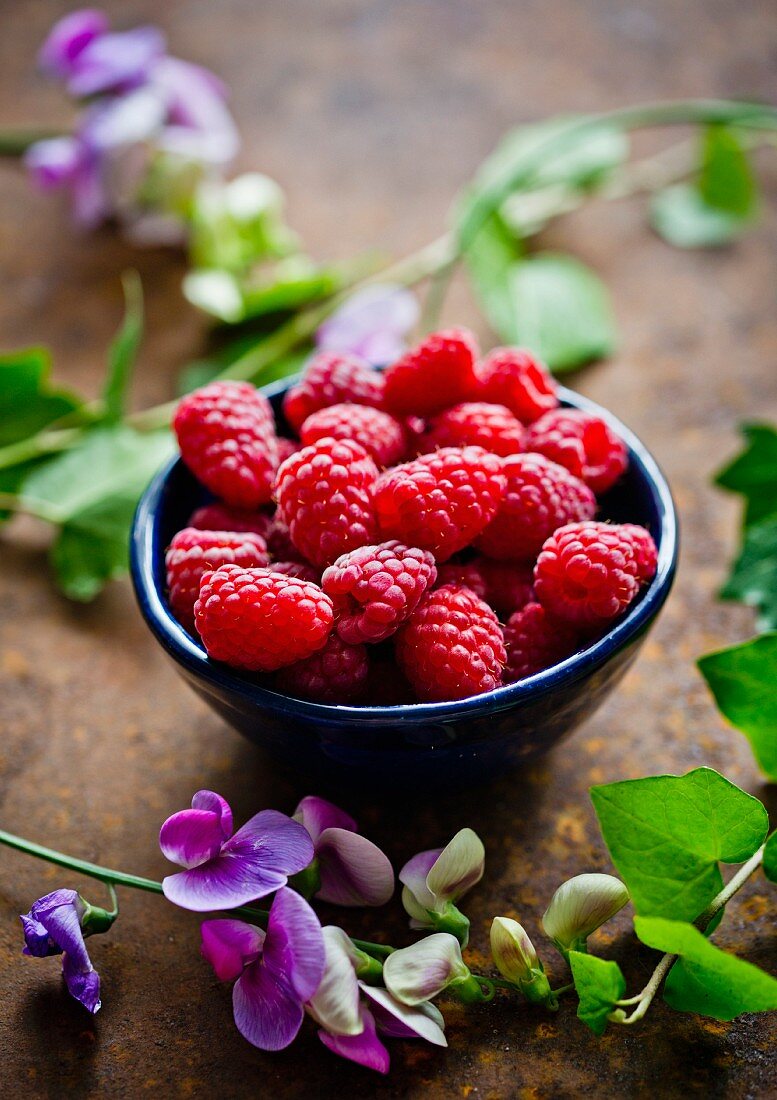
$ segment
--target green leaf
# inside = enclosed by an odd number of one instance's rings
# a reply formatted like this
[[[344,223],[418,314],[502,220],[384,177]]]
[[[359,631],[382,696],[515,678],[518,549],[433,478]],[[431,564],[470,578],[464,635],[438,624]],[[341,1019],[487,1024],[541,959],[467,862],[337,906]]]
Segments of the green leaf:
[[[616,867],[630,891],[635,910],[642,915],[670,916],[690,920],[696,919],[723,886],[718,862],[735,863],[746,861],[763,841],[769,823],[764,805],[710,768],[699,768],[683,776],[659,776],[595,786],[590,792],[602,832]]]
[[[613,351],[616,341],[613,318],[606,288],[596,275],[576,259],[562,254],[539,253],[513,266],[509,276],[509,291],[513,306],[512,332],[504,337],[513,343],[519,343],[536,353],[557,373],[572,369],[608,355]]]
[[[107,580],[124,572],[127,568],[129,529],[138,499],[153,474],[174,451],[172,436],[166,431],[141,434],[123,425],[92,429],[72,449],[34,469],[22,484],[21,495],[24,506],[44,514],[61,528],[51,550],[51,557],[61,588],[69,598],[84,601],[94,598]]]
[[[769,424],[746,424],[740,428],[746,441],[746,448],[716,475],[716,483],[723,488],[743,495],[746,499],[745,526],[750,526],[777,513],[777,431]]]
[[[766,876],[771,882],[777,882],[777,831],[771,834],[765,845],[763,861],[763,869]]]
[[[733,129],[723,126],[711,126],[705,131],[702,172],[699,183],[699,191],[704,201],[710,208],[726,212],[734,217],[747,220],[754,214],[757,206],[756,184],[747,155]]]
[[[777,980],[759,968],[716,947],[693,925],[680,921],[657,918],[636,917],[634,929],[642,942],[656,950],[681,956],[669,974],[664,989],[664,1001],[676,1010],[696,1013],[727,1021],[743,1013],[777,1010]]]
[[[0,446],[6,446],[27,438],[77,410],[82,402],[72,394],[51,386],[49,379],[51,362],[48,350],[41,348],[31,348],[0,356]]]
[[[295,255],[263,269],[249,278],[236,275],[226,270],[212,269],[193,270],[185,276],[183,284],[184,295],[194,305],[224,324],[237,324],[272,313],[287,312],[329,297],[351,283],[357,268],[356,262],[352,268],[338,266],[317,266],[307,257]]]
[[[190,256],[194,267],[242,273],[261,260],[286,256],[298,250],[298,237],[284,224],[284,195],[275,181],[259,173],[246,173],[226,183],[219,180],[208,180],[197,189],[191,214]]]
[[[615,1002],[625,996],[626,982],[617,963],[572,950],[569,954],[569,961],[579,1001],[577,1015],[596,1035],[604,1034],[610,1015],[615,1009]],[[617,1010],[624,1016],[622,1010]]]
[[[740,554],[732,568],[731,573],[720,594],[723,599],[741,602],[758,609],[757,629],[761,631],[777,630],[777,516],[755,524],[746,529]]]
[[[777,651],[777,632],[701,657],[698,665],[714,697],[718,708],[728,721],[746,736],[751,745],[758,764],[767,777],[777,782]]]
[[[143,333],[143,298],[142,285],[139,275],[134,271],[124,273],[123,284],[125,300],[125,313],[122,325],[109,349],[108,358],[108,370],[103,392],[103,398],[106,410],[105,420],[110,423],[120,420],[124,412],[126,390],[132,373]]]
[[[509,233],[499,215],[495,214],[490,217],[474,240],[466,255],[466,262],[477,299],[490,324],[501,339],[508,343],[514,339],[515,321],[510,281],[512,272],[522,251],[519,241]]]

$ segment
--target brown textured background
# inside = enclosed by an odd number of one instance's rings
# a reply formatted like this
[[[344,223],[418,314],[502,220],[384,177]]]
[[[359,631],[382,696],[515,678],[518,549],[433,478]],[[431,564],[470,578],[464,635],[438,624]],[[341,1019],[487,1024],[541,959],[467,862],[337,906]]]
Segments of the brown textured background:
[[[655,3],[461,0],[230,0],[160,3],[109,2],[120,25],[161,18],[177,54],[209,65],[230,82],[244,141],[241,164],[278,177],[288,193],[291,221],[320,258],[342,257],[375,245],[399,255],[438,234],[452,196],[508,126],[559,111],[601,109],[648,99],[695,95],[774,98],[777,20],[770,0],[665,0]],[[629,423],[658,456],[673,485],[683,522],[683,562],[673,597],[634,672],[592,722],[551,757],[489,789],[396,812],[367,806],[360,823],[398,862],[470,823],[487,844],[487,876],[469,902],[475,948],[484,948],[492,914],[519,916],[533,935],[551,889],[573,872],[608,868],[585,789],[591,783],[709,764],[769,802],[744,740],[718,718],[692,663],[698,654],[751,632],[750,613],[713,600],[735,541],[736,506],[709,487],[709,476],[736,447],[735,425],[743,418],[777,415],[776,220],[767,199],[763,226],[728,252],[675,252],[647,232],[641,203],[596,206],[554,227],[546,243],[572,249],[601,272],[612,289],[623,340],[613,360],[583,372],[574,383]],[[265,1056],[245,1043],[232,1027],[229,995],[199,958],[197,920],[156,898],[124,891],[122,916],[111,935],[91,944],[104,984],[104,1008],[93,1021],[64,994],[56,963],[21,959],[18,915],[39,894],[78,879],[17,854],[0,851],[0,1060],[4,1096],[141,1096],[416,1097],[766,1097],[777,1092],[773,1018],[744,1017],[729,1025],[675,1014],[659,1003],[640,1028],[595,1039],[575,1019],[572,1003],[553,1016],[508,1003],[446,1011],[450,1050],[393,1043],[393,1071],[386,1081],[333,1058],[309,1030],[286,1053]],[[290,810],[300,793],[277,779],[255,750],[204,709],[178,681],[142,625],[127,584],[116,584],[92,607],[69,606],[50,587],[40,532],[18,527],[0,541],[0,824],[85,857],[154,877],[165,872],[154,838],[160,822],[201,787],[217,788],[232,800],[238,820],[268,804]],[[32,194],[18,169],[0,167],[0,342],[5,348],[43,341],[54,349],[57,378],[96,392],[105,346],[121,315],[119,272],[138,265],[147,291],[149,329],[136,388],[139,405],[167,398],[178,366],[200,347],[201,325],[178,293],[182,266],[166,252],[135,253],[107,233],[81,240],[54,201]],[[0,126],[66,122],[62,97],[34,74],[32,57],[51,21],[71,5],[40,0],[5,0],[0,11]],[[733,906],[718,942],[763,965],[773,965],[774,929],[762,879],[754,879]],[[650,954],[634,945],[620,920],[605,934],[635,990],[649,973]],[[355,934],[382,932],[401,942],[405,925],[397,906],[344,921]],[[446,318],[481,326],[465,293],[457,288]],[[776,197],[775,160],[762,162],[765,191]]]

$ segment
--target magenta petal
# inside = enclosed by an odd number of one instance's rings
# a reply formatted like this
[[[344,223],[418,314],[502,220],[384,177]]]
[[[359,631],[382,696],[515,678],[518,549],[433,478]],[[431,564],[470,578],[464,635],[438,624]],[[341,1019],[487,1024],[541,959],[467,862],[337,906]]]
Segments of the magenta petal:
[[[439,848],[418,853],[407,862],[399,872],[399,879],[413,894],[420,904],[432,908],[434,901],[434,896],[429,891],[426,881],[429,872],[444,849]]]
[[[101,1008],[100,993],[100,981],[97,972],[90,966],[88,970],[83,970],[73,963],[67,952],[63,959],[63,974],[69,993],[85,1007],[90,1013],[94,1014]]]
[[[48,191],[59,187],[72,181],[80,165],[81,152],[78,143],[71,137],[60,137],[37,142],[28,149],[24,156],[24,163],[36,185],[43,191]]]
[[[357,826],[356,821],[343,811],[330,802],[317,796],[307,796],[300,801],[293,815],[307,829],[315,844],[326,828],[337,828],[352,832],[356,832]]]
[[[194,912],[204,912],[234,908],[265,896],[284,886],[287,880],[287,875],[265,868],[260,858],[254,859],[223,853],[207,863],[164,878],[162,884],[165,897],[174,904]]]
[[[276,975],[301,1002],[309,1000],[317,990],[323,976],[325,963],[325,945],[321,927],[316,915],[308,903],[298,894],[289,888],[282,888],[277,894],[271,907],[263,954],[263,964],[266,969]]]
[[[193,809],[211,811],[219,816],[224,839],[228,838],[233,833],[233,814],[230,806],[224,798],[215,792],[207,790],[200,790],[193,796],[191,804]]]
[[[53,76],[67,76],[72,70],[73,64],[78,56],[90,42],[108,30],[108,20],[104,13],[94,9],[82,9],[70,13],[55,23],[40,50],[38,57],[38,63],[44,71]]]
[[[210,964],[219,980],[226,981],[233,980],[241,975],[245,967],[256,960],[261,953],[265,935],[264,931],[251,924],[236,919],[218,919],[204,922],[201,926],[201,954]]]
[[[256,1047],[269,1052],[286,1048],[298,1034],[304,1015],[303,1006],[295,997],[266,967],[263,959],[250,966],[236,982],[233,991],[233,1007],[236,1026],[243,1036]]]
[[[321,1042],[335,1054],[383,1074],[387,1074],[390,1067],[390,1057],[386,1048],[377,1036],[375,1022],[370,1012],[362,1007],[362,1017],[364,1021],[364,1030],[357,1036],[335,1036],[321,1030],[317,1033]]]
[[[338,828],[327,828],[320,837],[316,848],[321,884],[316,896],[322,900],[344,906],[381,906],[389,900],[394,890],[394,873],[390,862],[383,852],[370,841],[358,834]]]
[[[160,848],[167,859],[188,869],[199,867],[219,855],[224,841],[221,819],[219,815],[211,810],[199,809],[190,809],[177,812],[167,819],[161,827],[159,838]]]
[[[72,68],[67,88],[74,97],[85,97],[112,90],[124,90],[136,86],[146,78],[153,63],[164,54],[165,38],[161,31],[153,26],[141,26],[125,32],[103,34],[93,39],[80,52]]]
[[[244,824],[224,846],[224,855],[228,854],[242,858],[248,858],[260,864],[261,868],[281,873],[287,876],[302,870],[309,865],[315,854],[309,834],[301,825],[282,813],[272,810],[265,810],[255,815]]]

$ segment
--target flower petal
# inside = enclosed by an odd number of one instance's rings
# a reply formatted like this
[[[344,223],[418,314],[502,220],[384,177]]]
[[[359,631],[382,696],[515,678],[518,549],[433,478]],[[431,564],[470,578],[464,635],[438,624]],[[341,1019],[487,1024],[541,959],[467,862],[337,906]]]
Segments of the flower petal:
[[[89,964],[88,969],[82,969],[71,957],[69,953],[65,953],[63,960],[63,974],[69,993],[85,1007],[90,1013],[95,1014],[101,1008],[100,991],[100,981],[98,973]]]
[[[233,831],[233,815],[229,803],[217,793],[209,790],[200,790],[193,796],[191,804],[193,809],[211,811],[219,816],[224,839],[230,837]]]
[[[241,1034],[251,1043],[262,1050],[275,1051],[287,1047],[298,1034],[304,1015],[302,1005],[264,964],[264,960],[259,960],[248,967],[233,987],[233,1007],[235,1023]]]
[[[616,914],[629,901],[629,892],[626,886],[614,876],[598,873],[576,875],[562,884],[555,892],[541,920],[542,929],[548,937],[564,947],[570,948],[578,941],[583,941],[598,928]]]
[[[464,828],[457,833],[443,850],[428,873],[427,880],[428,889],[439,901],[454,901],[463,895],[482,878],[484,871],[485,851],[481,840],[472,829]]]
[[[383,974],[386,987],[395,998],[408,1005],[415,1006],[440,994],[454,979],[467,977],[469,970],[462,960],[460,946],[455,937],[448,933],[435,933],[406,948],[396,951],[389,955],[384,964]]]
[[[285,885],[287,876],[264,866],[261,854],[255,857],[237,855],[223,851],[220,855],[204,864],[164,878],[162,882],[163,892],[170,902],[190,911],[201,912],[234,908],[267,895]]]
[[[303,826],[286,815],[274,810],[264,810],[249,819],[224,846],[223,852],[241,858],[249,858],[260,864],[262,868],[288,876],[302,870],[309,865],[314,856],[313,844],[307,831]]]
[[[167,122],[159,138],[160,148],[193,161],[222,165],[232,160],[238,150],[240,142],[237,128],[225,104],[226,88],[214,75],[204,68],[175,58],[165,57],[154,65],[152,77],[153,86],[163,94],[167,105]]]
[[[410,291],[392,284],[376,284],[355,293],[319,327],[316,336],[318,349],[356,354],[375,364],[387,363],[398,357],[404,349],[406,336],[416,323],[419,315],[418,301]]]
[[[402,898],[404,907],[409,914],[417,920],[422,921],[427,918],[426,910],[435,908],[435,899],[427,885],[427,875],[441,853],[444,849],[434,849],[421,852],[410,859],[401,869],[398,876],[400,880],[406,888],[403,892]]]
[[[325,961],[325,948],[322,930],[316,915],[308,903],[294,891],[285,887],[278,891],[271,907],[263,955],[263,963],[267,970],[278,978],[302,1002],[308,1001],[316,991],[323,977]]]
[[[71,71],[78,56],[93,40],[108,30],[108,20],[104,13],[94,9],[82,9],[70,13],[55,23],[39,52],[38,61],[41,68],[51,76],[67,76]]]
[[[85,910],[83,901],[74,889],[58,889],[39,899],[35,902],[26,918],[22,918],[26,939],[29,920],[32,939],[27,941],[27,953],[35,955],[43,948],[40,927],[46,930],[50,944],[44,955],[57,954],[58,950],[69,954],[74,968],[86,971],[91,968],[81,926],[81,919]]]
[[[189,809],[177,812],[168,818],[161,827],[159,838],[160,847],[164,856],[172,862],[189,869],[198,867],[214,859],[220,853],[224,840],[221,818],[218,813],[205,809]]]
[[[317,796],[307,796],[301,800],[293,814],[294,820],[300,822],[307,830],[315,844],[323,832],[329,828],[337,828],[352,832],[356,832],[357,826],[356,821],[343,811],[330,802]]]
[[[79,53],[71,72],[67,89],[74,97],[84,97],[111,90],[134,87],[145,79],[153,62],[163,55],[165,47],[165,38],[161,31],[153,26],[140,26],[125,32],[103,34],[93,38]]]
[[[344,906],[381,906],[389,900],[394,890],[394,873],[390,862],[383,852],[370,841],[358,834],[339,828],[327,828],[318,840],[316,848],[321,884],[316,896],[322,900]]]
[[[25,942],[23,954],[34,957],[42,958],[60,954],[62,950],[51,938],[46,927],[36,920],[28,915],[19,915],[22,923]]]
[[[322,929],[325,948],[325,968],[320,984],[306,1007],[311,1016],[329,1033],[339,1035],[357,1035],[363,1030],[363,1024],[360,1014],[359,986],[351,957],[350,940],[343,930],[333,925]]]
[[[332,1035],[322,1030],[317,1033],[321,1042],[335,1054],[383,1074],[387,1074],[390,1067],[390,1059],[388,1051],[377,1036],[375,1022],[371,1014],[366,1008],[362,1007],[361,1013],[363,1022],[363,1030],[358,1035],[338,1036]]]
[[[255,961],[261,953],[266,933],[258,927],[236,919],[217,919],[204,922],[201,926],[201,952],[206,961],[210,963],[218,979],[222,981],[230,981],[240,976],[246,966]]]
[[[371,1003],[370,1007],[380,1032],[394,1038],[421,1038],[435,1045],[444,1047],[448,1045],[444,1033],[444,1019],[436,1006],[428,1002],[424,1002],[414,1007],[407,1006],[398,1001],[385,989],[360,983],[362,991]]]
[[[50,191],[72,181],[80,165],[80,152],[78,143],[71,137],[60,137],[35,142],[24,155],[24,163],[34,183],[43,191]]]

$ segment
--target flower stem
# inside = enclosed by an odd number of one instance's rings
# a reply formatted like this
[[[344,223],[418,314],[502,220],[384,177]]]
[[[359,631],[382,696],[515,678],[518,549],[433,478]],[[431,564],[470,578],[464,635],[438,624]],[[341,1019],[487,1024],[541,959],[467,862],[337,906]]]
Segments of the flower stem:
[[[63,135],[52,131],[37,130],[25,131],[14,131],[0,132],[0,156],[14,158],[22,156],[30,146],[39,141]]]
[[[46,847],[0,829],[0,843],[29,855],[82,874],[109,885],[121,885],[155,893],[162,893],[162,884],[156,881],[133,875],[75,858],[53,849]]]

